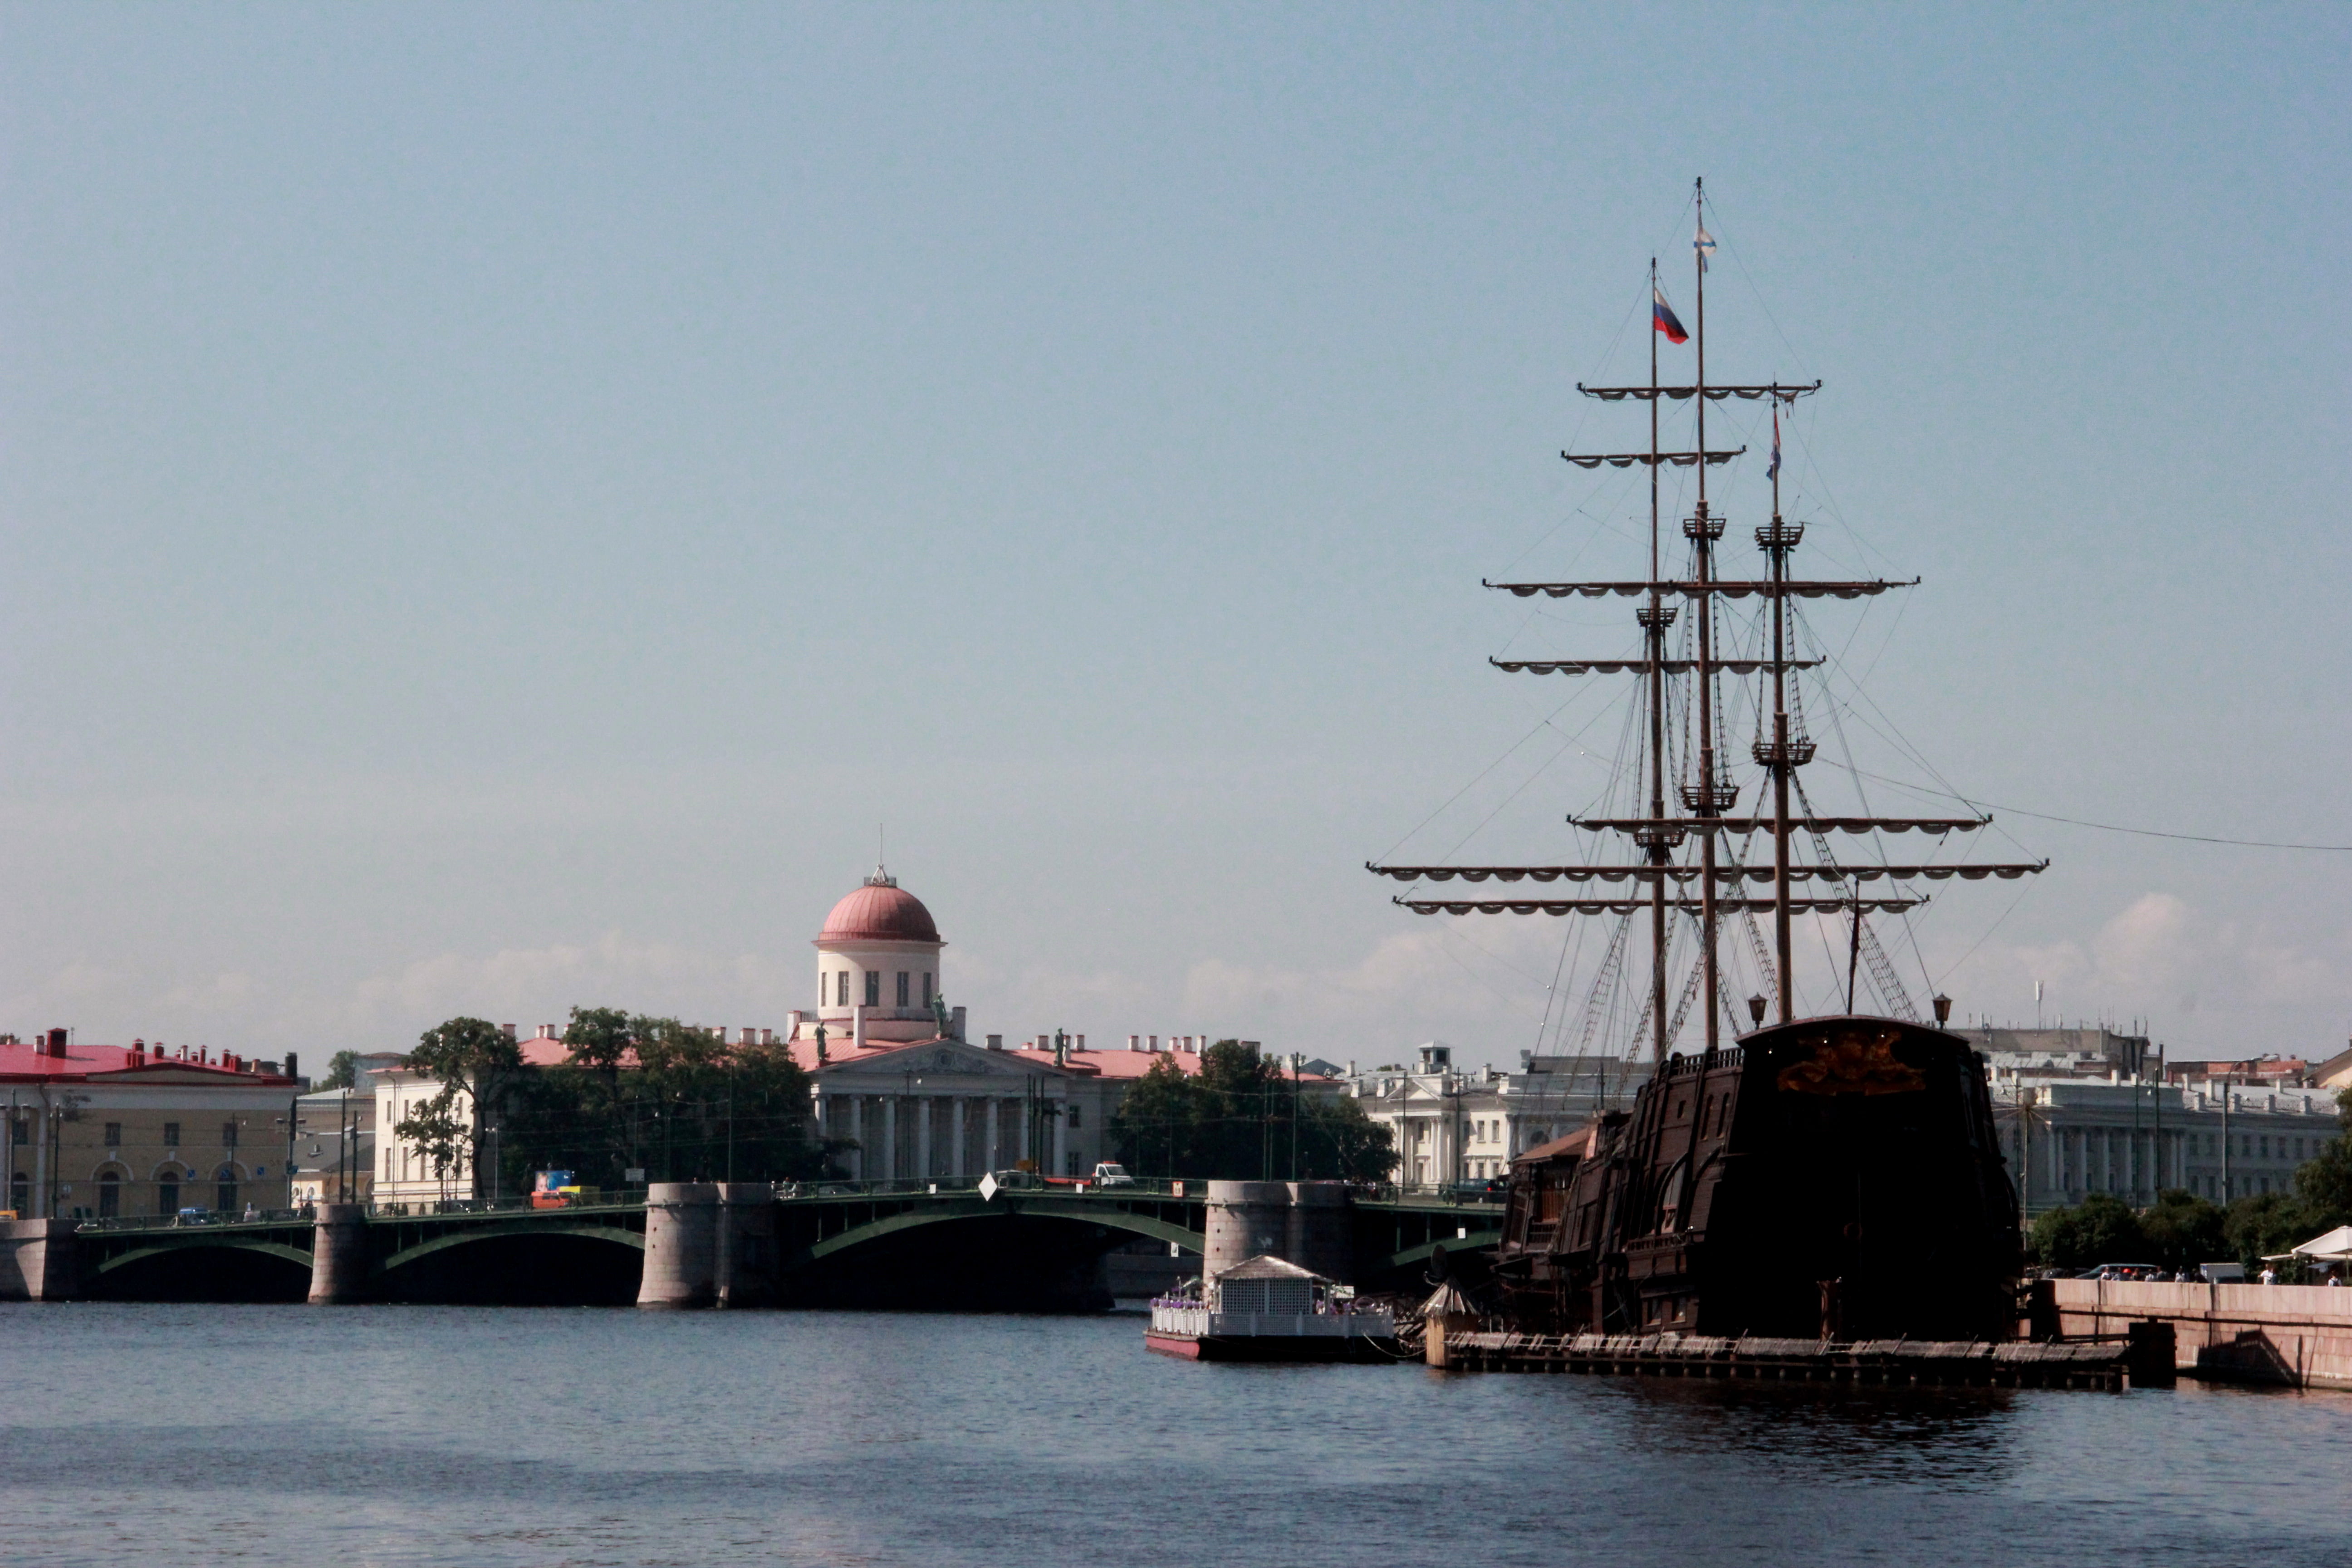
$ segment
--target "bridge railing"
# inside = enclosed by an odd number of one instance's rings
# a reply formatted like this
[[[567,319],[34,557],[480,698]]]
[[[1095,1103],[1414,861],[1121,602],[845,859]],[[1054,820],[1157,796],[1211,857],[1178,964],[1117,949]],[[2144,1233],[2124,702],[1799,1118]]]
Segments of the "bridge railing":
[[[182,1215],[85,1217],[77,1224],[77,1233],[100,1233],[216,1228],[233,1226],[308,1223],[312,1216],[308,1211],[286,1208],[257,1209],[250,1212],[194,1211]]]
[[[971,1175],[862,1181],[830,1179],[774,1183],[779,1199],[826,1199],[971,1194],[978,1191],[986,1176]],[[1019,1194],[1120,1197],[1202,1197],[1208,1186],[1204,1181],[1134,1178],[1105,1184],[1089,1178],[1048,1180],[1027,1172],[992,1172],[995,1190]]]

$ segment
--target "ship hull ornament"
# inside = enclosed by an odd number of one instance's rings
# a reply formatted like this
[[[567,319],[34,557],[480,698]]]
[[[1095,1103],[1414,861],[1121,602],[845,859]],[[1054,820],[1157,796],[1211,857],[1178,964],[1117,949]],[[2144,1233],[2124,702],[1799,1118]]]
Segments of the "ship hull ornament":
[[[1483,582],[1521,598],[1633,598],[1643,650],[1633,657],[1492,658],[1500,672],[1639,680],[1608,807],[1569,818],[1593,847],[1622,842],[1633,856],[1527,865],[1367,865],[1373,873],[1412,884],[1392,901],[1416,914],[1589,916],[1615,923],[1584,1012],[1588,1045],[1603,1020],[1635,1014],[1620,1051],[1651,1065],[1633,1101],[1517,1158],[1491,1304],[1523,1331],[1982,1340],[2014,1334],[2020,1207],[2000,1156],[1981,1058],[1948,1026],[1949,1000],[1935,995],[1933,1021],[1921,1018],[1873,921],[1907,919],[1931,882],[2021,879],[2048,866],[1883,853],[1879,835],[1918,836],[1935,854],[1970,842],[1990,816],[1922,818],[1818,811],[1801,776],[1819,750],[1805,723],[1801,679],[1831,661],[1798,607],[1807,601],[1870,599],[1919,581],[1806,580],[1790,572],[1806,525],[1782,510],[1781,423],[1821,382],[1709,384],[1706,367],[1707,202],[1694,186],[1694,309],[1685,329],[1654,262],[1648,384],[1578,387],[1588,397],[1647,411],[1646,450],[1561,454],[1578,470],[1641,466],[1649,482],[1647,573],[1599,582]],[[1769,514],[1753,531],[1763,571],[1749,574],[1722,560],[1727,524],[1709,483],[1748,447],[1708,445],[1708,411],[1761,402],[1770,409]],[[1803,921],[1834,942],[1829,1007],[1801,1016],[1794,972],[1796,926]],[[1661,477],[1683,468],[1696,501],[1680,521],[1681,573],[1668,573]],[[1730,1014],[1725,928],[1738,927],[1755,984],[1744,1033]],[[1611,884],[1601,897],[1437,891],[1454,882]],[[1731,755],[1726,678],[1737,683],[1754,727],[1745,759]],[[1661,382],[1660,343],[1692,353],[1687,384]],[[1691,423],[1688,444],[1662,444],[1662,409]],[[1616,1001],[1638,976],[1648,984],[1638,1011]],[[1757,600],[1745,625],[1718,606]],[[1865,969],[1877,1011],[1856,1006]]]

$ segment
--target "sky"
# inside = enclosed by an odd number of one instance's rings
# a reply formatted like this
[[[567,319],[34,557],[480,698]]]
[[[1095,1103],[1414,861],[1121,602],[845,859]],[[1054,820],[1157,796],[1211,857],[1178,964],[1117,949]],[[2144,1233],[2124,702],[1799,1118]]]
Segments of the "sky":
[[[1481,578],[1640,575],[1647,494],[1558,454],[1643,445],[1642,415],[1576,387],[1645,376],[1648,261],[1689,319],[1691,182],[1706,181],[1710,377],[1823,381],[1790,421],[1785,496],[1812,571],[1923,580],[1884,598],[1807,609],[1839,667],[1808,712],[1854,767],[1808,770],[1825,809],[1995,813],[1976,858],[2052,860],[2032,882],[1951,883],[1882,937],[1913,995],[1944,990],[1958,1019],[2140,1021],[2178,1055],[2333,1054],[2352,1032],[2352,854],[2144,837],[2051,819],[2281,844],[2347,846],[2347,259],[2352,12],[2324,6],[154,6],[0,8],[0,1026],[277,1054],[401,1048],[449,1016],[559,1025],[573,1005],[772,1027],[814,996],[812,936],[881,853],[943,929],[943,986],[980,1032],[1234,1036],[1367,1067],[1443,1038],[1469,1064],[1580,1045],[1605,921],[1413,916],[1365,861],[1549,862],[1598,852],[1565,818],[1606,794],[1626,685],[1499,673],[1488,657],[1622,653],[1635,635],[1624,602],[1517,600]],[[1736,544],[1769,510],[1758,405],[1731,405],[1715,500]],[[1800,988],[1825,1005],[1836,960],[1815,932]]]

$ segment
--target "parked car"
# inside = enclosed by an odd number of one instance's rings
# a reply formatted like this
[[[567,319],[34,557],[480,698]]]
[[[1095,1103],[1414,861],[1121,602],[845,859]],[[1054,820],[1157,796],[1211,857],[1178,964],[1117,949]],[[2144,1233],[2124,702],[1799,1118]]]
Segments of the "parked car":
[[[2207,1262],[2199,1266],[2198,1274],[2208,1284],[2241,1284],[2246,1282],[2246,1272],[2242,1264],[2234,1261]]]
[[[1448,1191],[1450,1195],[1457,1201],[1498,1201],[1507,1196],[1510,1184],[1507,1177],[1465,1179],[1453,1183]]]

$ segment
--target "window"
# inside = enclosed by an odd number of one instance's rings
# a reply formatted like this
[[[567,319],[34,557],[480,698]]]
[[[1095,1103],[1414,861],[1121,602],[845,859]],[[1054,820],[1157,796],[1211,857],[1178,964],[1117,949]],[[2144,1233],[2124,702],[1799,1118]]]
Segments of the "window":
[[[896,975],[896,984],[895,990],[896,997],[895,1005],[902,1008],[910,1005],[910,973],[907,972],[898,972]]]
[[[865,1005],[878,1006],[880,1002],[881,973],[876,971],[869,971],[865,973]]]
[[[121,1123],[107,1122],[104,1126],[104,1143],[107,1148],[111,1149],[119,1148],[121,1143]]]
[[[180,1124],[176,1122],[165,1122],[163,1126],[163,1142],[167,1149],[175,1149],[181,1142],[180,1131]]]
[[[923,975],[923,1004],[927,1008],[934,1003],[934,978],[931,972],[925,972]]]
[[[226,1149],[232,1149],[237,1146],[237,1124],[234,1121],[222,1123],[221,1146]]]
[[[849,973],[846,971],[837,972],[835,1005],[846,1006],[849,1003]]]
[[[118,1173],[110,1171],[102,1173],[100,1179],[99,1216],[104,1218],[117,1217],[120,1214],[121,1181]]]
[[[158,1174],[158,1215],[168,1216],[175,1214],[180,1207],[178,1173],[168,1169]]]
[[[237,1181],[234,1166],[224,1164],[219,1168],[216,1177],[215,1210],[225,1214],[234,1212],[237,1200]]]
[[[1081,1126],[1081,1108],[1074,1103],[1067,1107],[1067,1127],[1074,1131]]]

